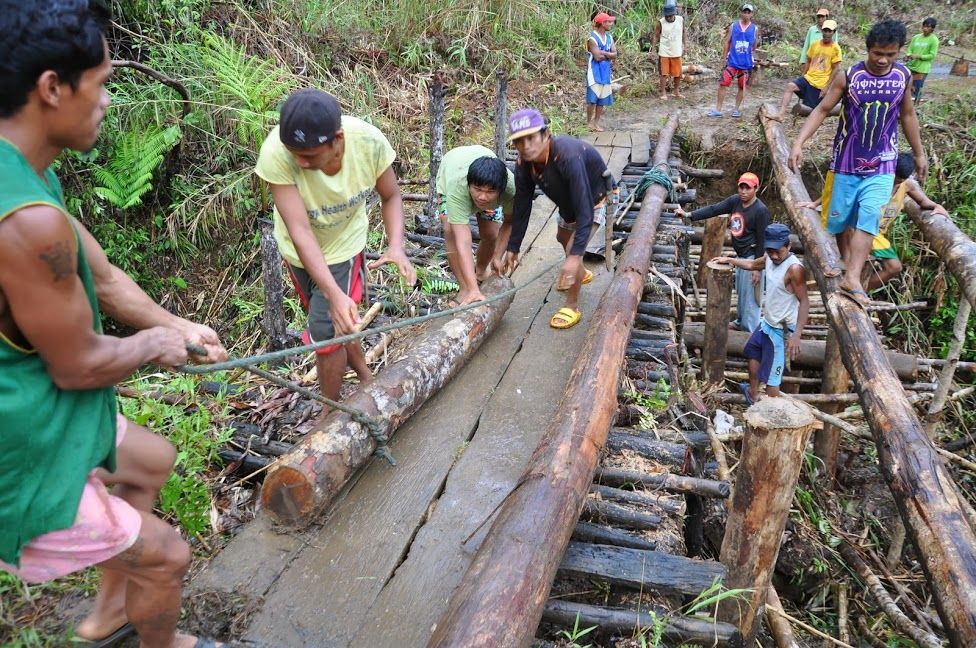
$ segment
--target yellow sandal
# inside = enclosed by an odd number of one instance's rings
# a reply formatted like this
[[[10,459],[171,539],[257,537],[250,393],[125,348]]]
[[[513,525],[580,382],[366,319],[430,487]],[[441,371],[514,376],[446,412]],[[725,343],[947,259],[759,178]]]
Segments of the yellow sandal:
[[[567,307],[562,307],[552,317],[550,321],[550,327],[557,329],[567,329],[572,327],[580,321],[581,317],[581,312]]]

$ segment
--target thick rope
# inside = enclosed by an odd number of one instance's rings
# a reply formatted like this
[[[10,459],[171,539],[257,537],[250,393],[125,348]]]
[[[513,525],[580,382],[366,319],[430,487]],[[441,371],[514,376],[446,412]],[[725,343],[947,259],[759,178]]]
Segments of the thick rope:
[[[676,195],[670,173],[670,166],[666,163],[660,163],[655,165],[645,172],[642,177],[638,182],[635,189],[635,194],[638,200],[643,200],[644,195],[652,184],[658,184],[664,186],[668,192],[668,202],[675,202]]]
[[[315,351],[320,348],[341,344],[368,336],[405,328],[493,303],[516,293],[537,281],[563,262],[559,260],[542,269],[525,282],[478,302],[403,320],[373,329],[358,332],[303,346],[206,365],[184,365],[176,368],[181,372],[198,375],[231,369],[244,369],[275,384],[350,415],[352,420],[364,426],[377,444],[374,453],[395,466],[397,462],[388,448],[389,437],[384,432],[384,423],[360,410],[328,398],[297,383],[288,380],[255,365]],[[194,355],[206,356],[206,349],[196,345],[188,344],[187,351]]]

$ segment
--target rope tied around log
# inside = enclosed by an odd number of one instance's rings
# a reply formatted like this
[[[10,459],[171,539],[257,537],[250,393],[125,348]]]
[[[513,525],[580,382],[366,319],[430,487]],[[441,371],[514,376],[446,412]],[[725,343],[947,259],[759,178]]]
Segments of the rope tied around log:
[[[645,172],[637,184],[634,191],[637,200],[643,200],[644,195],[649,188],[654,184],[662,185],[668,192],[668,202],[676,202],[676,194],[670,172],[670,166],[666,163],[662,164],[656,164]]]
[[[305,345],[241,358],[233,358],[223,362],[206,365],[183,365],[175,368],[179,372],[195,375],[202,375],[225,370],[242,369],[264,378],[272,383],[350,415],[353,421],[364,426],[376,443],[375,455],[387,461],[390,465],[395,466],[397,462],[388,447],[389,436],[385,432],[385,425],[383,421],[362,411],[326,397],[297,383],[281,377],[255,365],[279,360],[296,355],[312,352],[318,349],[361,339],[369,335],[399,330],[490,304],[517,293],[540,279],[564,261],[560,259],[543,268],[523,283],[474,303],[406,319],[372,329],[360,331]],[[191,355],[207,356],[206,348],[194,344],[187,344],[186,349]]]

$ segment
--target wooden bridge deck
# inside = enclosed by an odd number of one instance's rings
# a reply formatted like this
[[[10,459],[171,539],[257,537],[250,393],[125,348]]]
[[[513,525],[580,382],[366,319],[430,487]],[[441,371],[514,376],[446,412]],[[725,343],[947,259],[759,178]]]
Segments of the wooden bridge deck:
[[[193,590],[235,591],[265,599],[250,625],[244,642],[278,646],[424,646],[435,623],[468,566],[488,525],[480,526],[511,491],[556,410],[592,314],[611,276],[602,265],[591,265],[595,280],[581,291],[582,323],[565,332],[549,328],[548,319],[563,302],[552,281],[540,281],[518,293],[501,326],[460,373],[397,432],[389,445],[398,462],[397,468],[373,460],[349,486],[320,525],[300,534],[279,534],[262,514],[247,526],[193,582]],[[535,201],[522,264],[513,277],[517,284],[563,255],[555,239],[555,206],[543,196]],[[636,162],[647,161],[647,134],[607,132],[588,138],[603,155],[618,178],[632,153]]]

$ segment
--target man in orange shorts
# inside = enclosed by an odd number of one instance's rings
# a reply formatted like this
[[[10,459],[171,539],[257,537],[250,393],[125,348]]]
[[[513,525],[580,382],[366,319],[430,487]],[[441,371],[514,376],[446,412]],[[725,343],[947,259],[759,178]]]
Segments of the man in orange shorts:
[[[683,23],[683,17],[677,15],[677,9],[675,4],[668,2],[663,9],[663,17],[656,23],[652,44],[658,45],[657,53],[659,58],[660,74],[660,96],[661,100],[667,100],[666,84],[669,77],[672,79],[674,98],[682,98],[679,88],[682,72],[682,62],[681,58],[686,45]]]
[[[105,86],[113,68],[102,30],[109,17],[90,0],[0,0],[0,48],[6,57],[0,68],[0,234],[0,566],[28,582],[48,581],[96,564],[102,570],[102,580],[92,613],[74,630],[76,635],[99,646],[136,630],[143,648],[185,648],[215,644],[177,632],[183,577],[190,561],[190,549],[177,530],[151,513],[153,502],[172,469],[177,454],[169,442],[118,416],[114,385],[147,363],[171,368],[188,362],[187,344],[204,346],[207,361],[221,361],[227,355],[213,330],[172,315],[149,298],[124,272],[112,265],[88,230],[68,213],[52,164],[65,148],[87,152],[94,144],[109,101]],[[103,334],[100,311],[138,332],[125,338]]]

